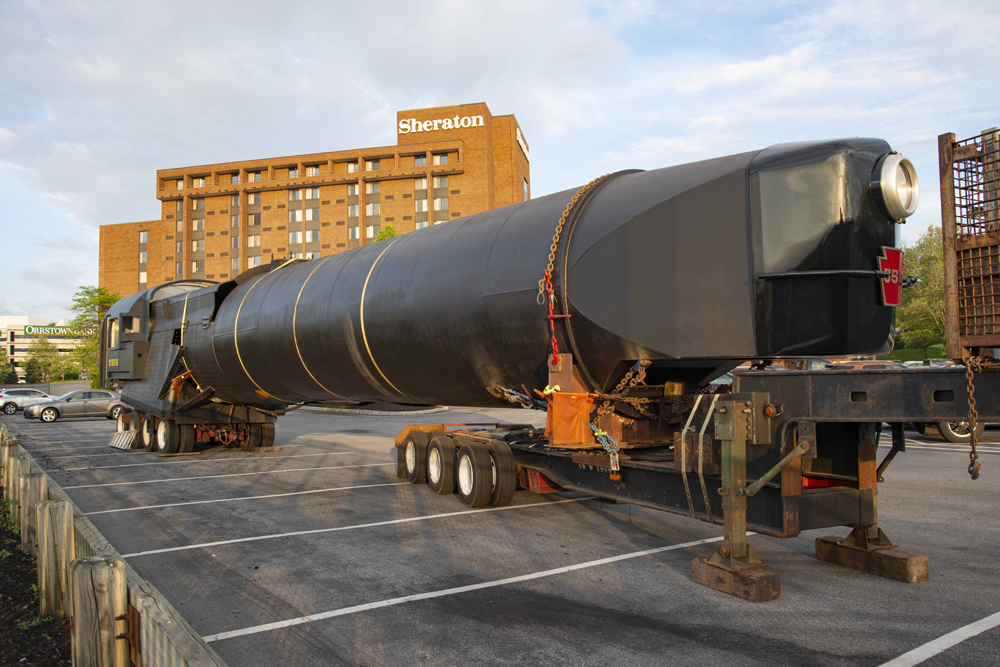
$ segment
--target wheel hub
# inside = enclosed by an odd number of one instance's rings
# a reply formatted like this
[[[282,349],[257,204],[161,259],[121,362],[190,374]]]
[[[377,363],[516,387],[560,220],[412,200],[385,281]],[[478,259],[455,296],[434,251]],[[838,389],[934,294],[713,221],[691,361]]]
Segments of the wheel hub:
[[[458,474],[458,479],[459,487],[463,495],[469,496],[472,492],[473,480],[474,476],[472,462],[468,456],[464,456],[460,458]]]

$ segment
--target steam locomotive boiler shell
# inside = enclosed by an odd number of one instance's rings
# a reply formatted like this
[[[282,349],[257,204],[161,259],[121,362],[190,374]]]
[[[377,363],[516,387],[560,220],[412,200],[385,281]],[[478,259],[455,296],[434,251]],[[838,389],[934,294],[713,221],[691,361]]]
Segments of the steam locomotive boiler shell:
[[[560,350],[573,352],[592,389],[607,390],[636,359],[651,359],[650,383],[676,379],[697,385],[745,359],[780,355],[872,353],[884,344],[892,327],[892,308],[880,305],[876,263],[882,247],[895,245],[895,225],[872,204],[868,181],[876,160],[890,149],[883,141],[862,139],[786,146],[646,172],[620,172],[603,180],[584,196],[568,218],[555,265],[555,312],[570,315],[555,326]],[[251,270],[232,281],[168,299],[161,312],[189,312],[182,324],[184,359],[195,380],[225,402],[265,406],[334,399],[485,406],[501,405],[496,387],[545,387],[550,340],[547,308],[536,301],[555,226],[575,190],[569,190],[316,260]],[[117,377],[148,382],[125,383],[123,393],[149,404],[162,386],[171,349],[182,341],[167,323],[150,349],[144,377]],[[820,270],[855,271],[851,274],[806,273]],[[773,278],[792,271],[796,278]]]

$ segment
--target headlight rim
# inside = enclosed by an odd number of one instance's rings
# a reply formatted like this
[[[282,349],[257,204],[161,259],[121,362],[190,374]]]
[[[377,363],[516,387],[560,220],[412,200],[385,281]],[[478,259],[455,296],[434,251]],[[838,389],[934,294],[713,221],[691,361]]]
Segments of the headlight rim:
[[[881,156],[876,162],[872,170],[871,187],[873,197],[881,212],[893,221],[902,221],[911,216],[915,213],[919,204],[920,187],[916,170],[911,161],[899,153],[893,151]],[[909,206],[900,199],[897,184],[900,170],[906,173],[910,181],[909,190]]]

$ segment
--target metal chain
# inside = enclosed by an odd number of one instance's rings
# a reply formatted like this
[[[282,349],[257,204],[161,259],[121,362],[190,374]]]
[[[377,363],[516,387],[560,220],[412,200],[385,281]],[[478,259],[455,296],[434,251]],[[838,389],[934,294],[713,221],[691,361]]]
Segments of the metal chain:
[[[645,360],[640,360],[630,369],[616,387],[612,393],[620,395],[625,389],[630,389],[645,381],[646,369],[651,363]],[[614,400],[607,399],[598,407],[592,420],[592,424],[596,425],[600,418],[613,410]],[[631,405],[638,411],[646,416],[651,417],[640,406],[649,402],[648,399],[631,399],[627,398],[623,400]]]
[[[970,447],[968,471],[973,481],[979,478],[981,467],[978,451],[977,425],[978,415],[974,393],[973,372],[982,372],[982,359],[970,356],[964,360],[966,368],[966,374],[968,391],[969,411]]]

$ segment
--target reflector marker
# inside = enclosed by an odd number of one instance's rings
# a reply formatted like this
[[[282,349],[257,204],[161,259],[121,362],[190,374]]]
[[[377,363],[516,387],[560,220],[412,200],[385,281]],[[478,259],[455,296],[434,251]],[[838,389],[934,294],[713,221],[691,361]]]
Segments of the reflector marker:
[[[389,244],[378,256],[369,271],[364,284],[361,297],[360,312],[360,325],[364,344],[371,360],[375,368],[381,376],[396,392],[405,397],[413,399],[401,391],[394,385],[388,379],[379,367],[373,356],[367,339],[365,327],[364,316],[365,297],[368,283],[373,272],[382,256],[400,239],[396,239]]]
[[[336,397],[346,400],[350,400],[334,392],[326,387],[311,373],[306,364],[300,350],[297,338],[296,324],[297,320],[297,311],[300,299],[306,285],[313,275],[330,257],[330,255],[320,261],[309,274],[303,283],[297,295],[293,312],[293,320],[292,324],[293,340],[299,359],[307,373],[316,383],[320,388]]]

